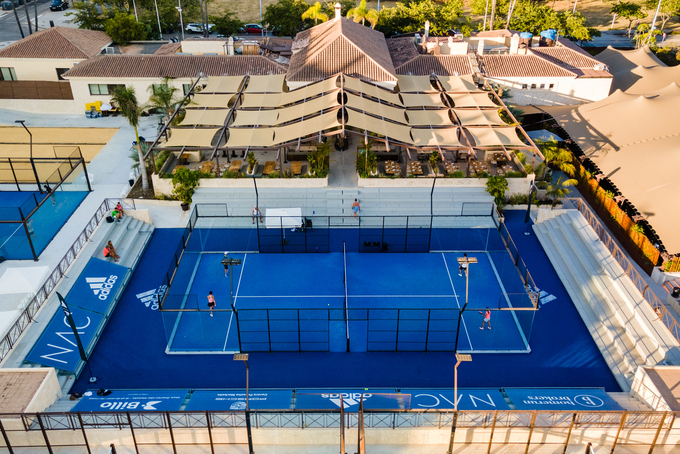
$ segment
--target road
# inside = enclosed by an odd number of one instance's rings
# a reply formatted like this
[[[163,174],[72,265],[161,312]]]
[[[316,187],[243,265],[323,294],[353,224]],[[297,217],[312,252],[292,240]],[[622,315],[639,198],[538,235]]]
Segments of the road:
[[[21,33],[17,24],[13,11],[8,11],[0,10],[0,48],[4,47],[14,41],[21,39]],[[49,27],[49,20],[53,20],[56,25],[64,25],[69,18],[64,16],[65,12],[51,12],[49,9],[50,0],[38,0],[38,25],[41,30]],[[25,36],[29,35],[27,23],[25,5],[17,6],[17,11],[23,32]],[[34,4],[31,1],[28,6],[32,30],[35,32]]]

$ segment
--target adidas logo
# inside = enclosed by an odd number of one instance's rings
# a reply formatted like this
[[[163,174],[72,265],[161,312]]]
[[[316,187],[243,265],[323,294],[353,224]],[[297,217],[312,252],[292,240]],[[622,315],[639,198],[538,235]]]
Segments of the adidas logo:
[[[109,294],[111,290],[114,286],[119,276],[111,275],[108,278],[104,277],[90,278],[86,278],[86,281],[89,285],[93,292],[99,299],[103,301],[107,299]]]
[[[342,405],[341,403],[340,394],[322,394],[322,398],[326,398],[328,399],[339,408],[343,406],[345,409],[360,403],[362,397],[362,393],[342,393]],[[372,394],[363,394],[364,403],[368,398],[372,397]]]

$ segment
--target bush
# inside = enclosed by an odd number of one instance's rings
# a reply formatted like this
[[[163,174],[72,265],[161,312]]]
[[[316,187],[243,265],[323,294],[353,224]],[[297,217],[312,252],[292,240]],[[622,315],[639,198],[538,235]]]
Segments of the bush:
[[[507,178],[522,178],[523,176],[524,175],[520,172],[516,171],[510,171],[512,172],[507,172],[505,176]]]
[[[535,184],[538,189],[547,189],[547,188],[549,184],[547,181],[537,181]]]
[[[460,171],[455,171],[446,175],[449,178],[465,178],[465,174],[464,172],[459,170]]]
[[[192,201],[192,197],[195,189],[199,184],[200,173],[197,171],[192,171],[186,168],[177,168],[174,175],[172,176],[173,194],[177,200],[181,200],[183,203],[190,204]]]
[[[226,171],[222,173],[222,178],[226,178],[237,179],[241,178],[243,176],[241,172]]]

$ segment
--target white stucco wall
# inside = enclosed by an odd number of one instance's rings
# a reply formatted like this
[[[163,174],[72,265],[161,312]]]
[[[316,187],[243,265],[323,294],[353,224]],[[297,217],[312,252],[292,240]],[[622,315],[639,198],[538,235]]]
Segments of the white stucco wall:
[[[90,95],[89,84],[105,84],[109,85],[124,84],[129,87],[134,87],[137,98],[140,105],[147,103],[149,99],[149,95],[148,88],[153,84],[159,84],[163,81],[159,78],[130,78],[126,79],[116,78],[96,78],[70,78],[72,93],[77,107],[84,112],[85,108],[85,104],[98,101],[105,103],[109,103],[112,95]],[[188,78],[178,78],[170,81],[169,84],[179,89],[178,95],[183,96],[182,84],[192,84],[195,81]]]
[[[490,77],[486,79],[491,83],[496,83],[510,88],[510,94],[512,98],[508,102],[520,105],[573,105],[601,100],[609,96],[613,78],[583,78],[551,77],[529,77],[495,78]],[[533,83],[539,88],[543,83],[545,88],[530,89]],[[522,89],[523,84],[527,85],[528,89]],[[551,90],[550,84],[554,85]]]
[[[0,99],[0,109],[5,109],[26,112],[31,112],[47,114],[84,114],[84,105],[76,104],[74,100],[44,100],[18,99]]]
[[[59,81],[56,69],[59,68],[71,69],[76,64],[83,60],[79,59],[46,59],[42,58],[38,59],[20,58],[0,58],[0,67],[11,67],[15,69],[17,80],[22,81]]]

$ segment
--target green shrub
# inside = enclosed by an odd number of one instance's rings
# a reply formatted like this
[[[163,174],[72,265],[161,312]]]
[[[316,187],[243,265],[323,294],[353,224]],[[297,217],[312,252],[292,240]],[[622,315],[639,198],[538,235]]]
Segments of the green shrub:
[[[458,170],[448,174],[447,177],[450,178],[465,178],[465,173],[462,171]]]
[[[547,189],[547,188],[549,184],[547,181],[539,181],[535,183],[535,184],[538,189]]]
[[[509,171],[511,172],[507,172],[505,175],[506,178],[521,178],[524,176],[521,172],[517,171]]]

